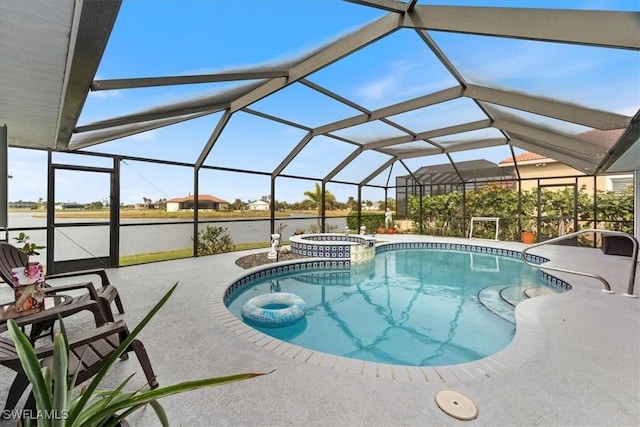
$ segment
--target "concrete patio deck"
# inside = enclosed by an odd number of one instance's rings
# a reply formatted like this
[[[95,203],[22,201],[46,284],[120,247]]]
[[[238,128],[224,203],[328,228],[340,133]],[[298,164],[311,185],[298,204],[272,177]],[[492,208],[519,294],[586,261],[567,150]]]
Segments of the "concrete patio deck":
[[[537,425],[560,426],[640,426],[640,299],[625,297],[631,258],[603,254],[599,249],[548,246],[535,249],[533,253],[548,257],[553,265],[599,274],[609,280],[616,294],[606,294],[597,280],[558,273],[552,273],[573,285],[572,291],[557,295],[537,297],[520,303],[516,308],[517,330],[515,338],[507,348],[491,357],[467,366],[438,367],[436,376],[421,377],[411,370],[394,369],[380,364],[373,374],[361,368],[361,363],[330,363],[308,351],[273,351],[256,343],[262,335],[241,336],[215,313],[228,284],[247,272],[233,263],[238,257],[261,250],[171,261],[109,270],[110,280],[118,287],[127,311],[124,316],[131,329],[176,281],[179,287],[169,302],[141,334],[161,386],[188,380],[244,372],[274,372],[269,375],[242,382],[161,399],[173,426],[409,426],[425,425],[524,426]],[[453,390],[468,396],[477,406],[480,415],[473,421],[460,421],[448,416],[435,405],[435,394],[441,390]],[[131,372],[137,372],[132,387],[143,383],[144,377],[134,356],[127,361],[117,363],[106,385],[115,386]],[[150,407],[127,418],[132,426],[154,426],[160,424]],[[394,235],[380,236],[380,240],[420,240],[470,243],[469,239],[449,239],[426,236]],[[0,400],[4,401],[13,375],[10,370],[0,366]],[[518,243],[472,240],[472,244],[520,250],[525,246]],[[640,287],[636,277],[636,294]]]

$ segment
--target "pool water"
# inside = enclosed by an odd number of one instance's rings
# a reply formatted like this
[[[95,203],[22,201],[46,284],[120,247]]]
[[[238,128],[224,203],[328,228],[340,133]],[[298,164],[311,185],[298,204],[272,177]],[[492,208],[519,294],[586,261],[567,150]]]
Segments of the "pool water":
[[[227,303],[229,310],[239,318],[242,305],[253,297],[275,291],[297,294],[307,303],[306,317],[293,325],[280,328],[253,327],[271,336],[309,349],[351,358],[384,363],[414,366],[433,366],[457,364],[480,359],[499,351],[509,344],[515,333],[513,306],[523,299],[525,289],[546,287],[537,271],[517,259],[487,254],[429,249],[403,249],[378,253],[372,263],[352,266],[350,270],[306,270],[285,273],[254,281],[236,292]]]

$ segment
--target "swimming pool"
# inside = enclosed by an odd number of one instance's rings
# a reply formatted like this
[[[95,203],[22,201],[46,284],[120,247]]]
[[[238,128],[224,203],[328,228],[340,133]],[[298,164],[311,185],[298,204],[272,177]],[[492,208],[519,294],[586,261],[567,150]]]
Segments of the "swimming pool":
[[[469,251],[438,248],[416,248],[396,246],[378,251],[373,262],[342,268],[336,263],[318,263],[325,268],[314,268],[314,263],[306,263],[304,267],[292,266],[255,274],[247,280],[236,283],[227,293],[224,304],[239,319],[242,306],[251,298],[270,292],[285,292],[299,295],[308,304],[306,317],[291,326],[277,328],[253,327],[270,336],[313,350],[360,360],[408,366],[436,366],[457,364],[480,359],[499,351],[509,344],[515,333],[513,306],[526,297],[565,290],[566,286],[544,280],[538,270],[530,268],[511,253],[475,248]]]

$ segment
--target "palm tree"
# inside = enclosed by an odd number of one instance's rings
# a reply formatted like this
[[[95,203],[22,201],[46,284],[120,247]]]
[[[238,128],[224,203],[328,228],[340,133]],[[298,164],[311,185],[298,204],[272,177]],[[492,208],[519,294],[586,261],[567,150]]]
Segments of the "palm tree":
[[[314,191],[305,191],[304,194],[308,199],[315,203],[316,207],[317,207],[318,217],[320,217],[322,213],[321,211],[322,209],[322,189],[320,185],[316,182]],[[333,206],[335,203],[335,197],[330,191],[325,191],[325,202],[327,206]],[[318,218],[318,225],[320,225],[320,218]]]
[[[353,196],[349,196],[348,200],[346,203],[347,207],[351,210],[357,210],[358,206],[358,205]]]
[[[320,185],[317,183],[315,183],[315,191],[306,191],[304,192],[304,196],[305,196],[312,201],[318,206],[320,206],[320,203],[322,195],[322,191]]]

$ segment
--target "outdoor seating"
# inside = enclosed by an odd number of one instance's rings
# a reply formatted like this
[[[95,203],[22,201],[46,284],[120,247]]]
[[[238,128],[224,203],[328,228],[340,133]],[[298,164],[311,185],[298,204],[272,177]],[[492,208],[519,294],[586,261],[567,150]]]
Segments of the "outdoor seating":
[[[91,270],[86,270],[49,275],[45,276],[45,291],[49,294],[84,289],[88,292],[82,295],[74,297],[73,302],[83,301],[89,299],[97,301],[101,306],[105,318],[109,321],[114,321],[113,313],[111,309],[111,303],[114,302],[120,314],[124,314],[124,309],[117,288],[110,284],[108,277],[104,269],[93,269]],[[0,276],[7,283],[11,283],[12,279],[12,268],[20,267],[24,267],[28,265],[28,256],[19,249],[8,243],[4,242],[0,242]],[[86,282],[64,285],[52,285],[48,280],[67,278],[88,276],[95,275],[99,276],[101,283],[99,287],[94,287],[93,283],[88,281]]]
[[[96,301],[88,300],[59,306],[46,311],[14,319],[19,326],[23,327],[36,322],[44,322],[61,317],[67,317],[85,310],[92,313],[96,324],[95,328],[68,335],[69,353],[69,378],[77,371],[75,386],[93,377],[105,363],[109,357],[130,333],[124,320],[109,322],[104,318],[102,309]],[[28,379],[24,372],[13,342],[6,334],[8,328],[6,323],[0,325],[0,343],[0,364],[17,372],[16,376],[10,388],[5,405],[5,410],[14,410],[29,385]],[[145,348],[141,341],[135,339],[120,358],[124,360],[128,358],[127,352],[134,351],[146,377],[149,387],[153,389],[159,386]],[[35,347],[35,352],[43,367],[51,365],[53,361],[53,344]],[[25,409],[35,409],[35,402],[31,394],[25,405]]]

